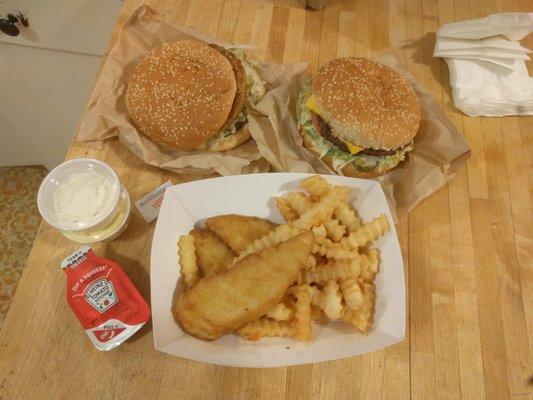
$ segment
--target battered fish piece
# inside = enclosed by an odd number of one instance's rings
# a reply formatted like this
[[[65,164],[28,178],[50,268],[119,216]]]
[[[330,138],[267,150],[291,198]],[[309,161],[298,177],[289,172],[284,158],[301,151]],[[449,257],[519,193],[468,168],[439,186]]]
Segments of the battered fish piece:
[[[180,296],[178,300],[173,306],[173,314],[186,332],[201,339],[214,340],[225,334],[233,331],[245,324],[255,320],[262,316],[277,304],[291,285],[295,282],[299,273],[305,266],[312,249],[314,237],[312,233],[308,231],[298,235],[275,247],[268,248],[257,254],[250,255],[237,262],[230,270],[208,277],[203,278]]]
[[[238,254],[246,248],[249,244],[267,234],[278,225],[266,219],[255,217],[229,214],[220,216],[213,217],[206,220],[206,227],[216,234],[223,242],[227,244],[234,253]]]
[[[211,231],[202,229],[195,229],[190,232],[194,237],[195,241],[197,262],[198,266],[204,277],[216,274],[230,268],[235,255],[224,242],[220,239]]]

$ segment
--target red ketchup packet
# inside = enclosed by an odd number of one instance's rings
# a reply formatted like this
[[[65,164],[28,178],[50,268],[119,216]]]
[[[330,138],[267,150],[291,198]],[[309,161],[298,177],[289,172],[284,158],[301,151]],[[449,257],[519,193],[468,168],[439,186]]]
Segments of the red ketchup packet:
[[[89,246],[84,246],[64,260],[61,265],[67,276],[67,300],[92,342],[99,350],[108,351],[120,345],[142,327],[148,320],[150,316],[150,308],[138,291],[118,264],[95,255]]]

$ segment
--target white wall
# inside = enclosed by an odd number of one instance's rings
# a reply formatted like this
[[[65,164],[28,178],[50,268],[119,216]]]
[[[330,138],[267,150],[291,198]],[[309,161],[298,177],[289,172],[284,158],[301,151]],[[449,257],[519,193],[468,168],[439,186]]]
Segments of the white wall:
[[[63,160],[93,86],[100,63],[108,43],[110,34],[123,2],[115,0],[3,0],[0,4],[0,15],[21,10],[27,14],[31,27],[15,38],[0,33],[0,165],[18,165],[43,164],[48,168],[52,168]]]

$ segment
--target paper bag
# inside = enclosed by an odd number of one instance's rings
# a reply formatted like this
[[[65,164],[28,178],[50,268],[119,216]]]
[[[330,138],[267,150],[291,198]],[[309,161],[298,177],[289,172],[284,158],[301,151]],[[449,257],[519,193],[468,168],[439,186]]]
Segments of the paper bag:
[[[430,195],[450,180],[465,163],[470,154],[469,146],[431,95],[399,63],[391,54],[376,58],[376,61],[393,68],[410,82],[419,98],[421,109],[421,121],[419,131],[415,139],[414,150],[409,153],[408,159],[395,169],[375,179],[381,183],[395,221],[399,221],[423,199]],[[263,156],[279,171],[294,172],[311,172],[332,174],[336,173],[313,153],[304,147],[297,127],[296,106],[298,95],[302,87],[300,80],[295,80],[280,86],[265,95],[252,112],[249,118],[252,135],[256,141]]]
[[[81,122],[77,140],[82,141],[98,141],[117,136],[126,147],[148,164],[185,174],[203,174],[215,172],[221,175],[232,175],[236,174],[268,171],[269,164],[262,158],[254,141],[250,140],[234,149],[224,152],[210,152],[202,150],[186,151],[174,151],[151,141],[148,137],[138,132],[126,115],[124,96],[127,78],[132,72],[142,57],[163,43],[185,39],[194,39],[226,46],[227,43],[166,20],[148,6],[141,6],[132,15],[122,28],[117,39],[105,61],[92,100]],[[259,62],[257,70],[262,79],[266,82],[267,91],[288,83],[305,70],[306,63],[281,65]]]

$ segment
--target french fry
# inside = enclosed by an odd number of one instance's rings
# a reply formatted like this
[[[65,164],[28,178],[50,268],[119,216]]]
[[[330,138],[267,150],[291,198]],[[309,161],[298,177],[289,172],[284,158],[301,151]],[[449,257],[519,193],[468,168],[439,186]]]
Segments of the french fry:
[[[351,250],[343,248],[340,243],[336,243],[331,240],[327,238],[327,231],[323,223],[319,225],[312,228],[315,239],[315,243],[312,252],[328,258],[348,258],[354,258],[357,254]]]
[[[316,258],[312,255],[310,255],[307,261],[306,265],[304,269],[307,270],[314,270],[317,264]]]
[[[353,251],[344,248],[337,243],[332,242],[328,238],[329,242],[321,243],[315,243],[311,252],[328,258],[339,259],[347,259],[356,258],[358,254]]]
[[[333,320],[341,318],[341,313],[343,309],[342,302],[342,297],[339,285],[335,280],[328,280],[325,284],[322,290],[320,290],[313,286],[310,286],[311,304],[320,308],[328,318]]]
[[[334,242],[339,242],[344,236],[346,232],[346,227],[338,222],[339,220],[332,218],[324,221],[323,225],[325,228],[327,234],[327,238],[328,238]]]
[[[238,333],[247,340],[256,341],[264,337],[294,337],[296,334],[296,328],[294,325],[284,321],[278,321],[266,318],[262,318],[258,320],[250,322],[238,329]]]
[[[187,235],[181,236],[178,242],[178,253],[179,257],[180,271],[183,276],[185,284],[188,287],[192,286],[199,279],[197,261],[196,263],[195,245],[195,241],[193,235]]]
[[[313,207],[314,203],[312,199],[301,192],[291,192],[287,195],[286,199],[292,210],[299,216],[303,214]]]
[[[365,282],[369,283],[374,281],[376,275],[379,271],[379,252],[375,249],[368,249],[370,250],[365,250],[365,254],[369,262],[363,265],[362,264],[361,273],[359,279]]]
[[[294,220],[298,218],[299,214],[298,214],[294,211],[289,203],[285,198],[281,197],[275,197],[276,205],[280,213],[287,222],[293,221]]]
[[[315,240],[319,242],[324,241],[327,237],[327,232],[325,226],[322,224],[320,224],[320,225],[312,227],[312,229],[311,229],[315,237]]]
[[[368,259],[367,256],[361,255],[356,258],[345,260],[333,260],[324,265],[317,265],[314,270],[307,270],[301,271],[296,282],[301,285],[319,282],[323,282],[331,280],[346,279],[350,278],[357,279],[362,271],[362,264],[368,263]]]
[[[330,191],[332,186],[321,176],[316,175],[305,179],[301,182],[300,187],[305,190],[309,193],[313,200],[317,201],[324,196]]]
[[[350,233],[349,235],[341,240],[341,245],[352,250],[356,250],[360,247],[366,245],[366,244],[375,240],[384,235],[389,229],[389,223],[386,215],[382,214],[355,231]]]
[[[352,278],[341,280],[340,284],[340,288],[347,307],[353,310],[357,310],[363,303],[363,294],[361,289],[356,279]]]
[[[336,217],[343,225],[347,227],[348,231],[351,232],[355,231],[361,227],[362,225],[360,218],[356,214],[354,210],[349,207],[347,203],[341,203],[337,208],[335,212]]]
[[[294,319],[292,321],[296,329],[294,337],[304,341],[309,341],[311,338],[311,298],[308,285],[292,286],[292,292],[296,298]]]
[[[345,307],[342,312],[342,319],[356,328],[363,333],[367,334],[372,324],[375,305],[375,285],[372,283],[363,283],[362,287],[363,297],[363,301],[361,306],[357,310],[353,310],[349,307]]]
[[[239,256],[234,259],[234,263],[239,260],[250,254],[256,253],[268,247],[274,246],[284,242],[297,235],[302,232],[298,228],[285,224],[279,225],[276,229],[270,232],[266,235],[256,240],[245,249]]]
[[[314,320],[319,320],[323,319],[324,316],[322,310],[317,306],[312,305],[311,308],[311,319]]]
[[[292,319],[294,315],[294,310],[283,303],[282,302],[277,304],[274,308],[266,313],[266,316],[277,321],[288,321]]]
[[[332,215],[337,206],[342,202],[346,200],[349,190],[348,188],[341,186],[334,186],[332,190],[330,191],[322,198],[310,209],[304,213],[295,221],[290,224],[301,230],[308,230],[320,224]]]

